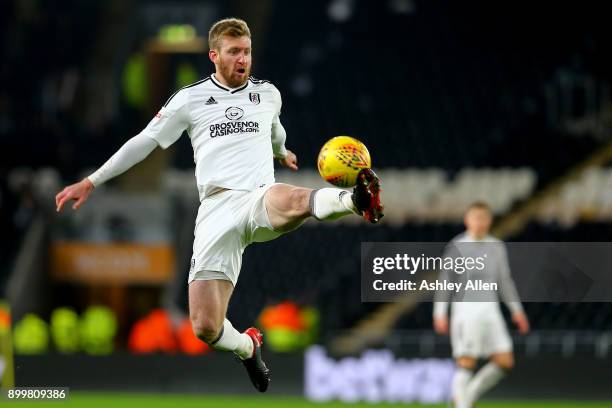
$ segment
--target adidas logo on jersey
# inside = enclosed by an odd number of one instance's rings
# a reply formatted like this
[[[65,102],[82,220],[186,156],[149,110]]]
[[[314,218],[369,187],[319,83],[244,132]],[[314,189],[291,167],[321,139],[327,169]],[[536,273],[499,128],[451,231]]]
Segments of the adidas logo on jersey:
[[[211,96],[205,103],[205,105],[219,104],[218,103],[212,96]]]

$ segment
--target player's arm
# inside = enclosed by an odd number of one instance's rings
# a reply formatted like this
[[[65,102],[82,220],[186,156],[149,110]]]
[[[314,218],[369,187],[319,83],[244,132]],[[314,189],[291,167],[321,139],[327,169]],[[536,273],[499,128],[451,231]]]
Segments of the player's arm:
[[[433,314],[433,324],[435,332],[441,335],[447,335],[449,332],[449,323],[448,314],[451,297],[450,292],[442,290],[436,292],[434,297]],[[442,281],[451,281],[453,272],[442,268],[439,275],[438,279]],[[454,256],[452,252],[454,246],[452,242],[444,249],[443,258]]]
[[[441,335],[447,335],[449,332],[449,323],[448,314],[449,300],[437,300],[434,302],[433,313],[433,324],[435,332]],[[437,298],[438,293],[436,293]]]
[[[94,188],[123,173],[147,157],[158,145],[165,149],[175,142],[190,123],[188,108],[188,95],[185,89],[174,94],[142,132],[129,140],[101,167],[92,174],[79,182],[66,187],[56,195],[56,211],[61,211],[66,202],[75,201],[72,207],[75,211],[87,200]]]
[[[277,89],[274,89],[277,100],[277,110],[273,119],[271,131],[271,139],[274,157],[279,160],[280,164],[293,170],[298,170],[297,163],[297,156],[285,147],[286,137],[286,132],[280,121],[280,116],[282,104],[282,99],[280,93]]]
[[[500,295],[505,304],[511,312],[512,319],[521,334],[525,334],[530,330],[528,318],[525,313],[516,289],[514,281],[511,276],[510,268],[505,244],[502,243],[500,247],[500,277],[499,281],[500,291]]]
[[[156,142],[143,134],[139,134],[126,142],[105,164],[92,174],[79,182],[66,187],[61,192],[56,195],[56,211],[61,211],[66,202],[73,200],[76,202],[72,205],[73,210],[77,210],[87,199],[95,187],[99,186],[106,181],[124,172],[149,155],[157,146]]]

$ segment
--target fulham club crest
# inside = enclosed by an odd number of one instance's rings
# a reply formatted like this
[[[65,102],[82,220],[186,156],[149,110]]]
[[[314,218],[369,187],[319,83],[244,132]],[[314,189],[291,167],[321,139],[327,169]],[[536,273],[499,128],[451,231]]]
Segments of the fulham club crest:
[[[260,94],[258,93],[249,93],[249,97],[251,102],[256,105],[260,103]]]

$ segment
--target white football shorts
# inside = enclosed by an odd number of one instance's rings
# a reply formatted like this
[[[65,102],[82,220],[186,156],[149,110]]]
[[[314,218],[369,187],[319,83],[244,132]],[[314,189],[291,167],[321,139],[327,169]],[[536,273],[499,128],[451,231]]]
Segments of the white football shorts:
[[[476,318],[463,316],[451,316],[451,322],[450,333],[452,350],[454,358],[462,357],[487,358],[493,354],[513,351],[513,344],[504,320],[501,313],[487,313]]]
[[[260,186],[255,191],[225,190],[205,198],[201,201],[196,221],[194,236],[193,253],[188,281],[219,279],[230,280],[235,287],[241,268],[243,251],[250,244],[254,242],[265,242],[276,238],[282,234],[272,228],[266,211],[264,198],[265,194],[274,184]]]

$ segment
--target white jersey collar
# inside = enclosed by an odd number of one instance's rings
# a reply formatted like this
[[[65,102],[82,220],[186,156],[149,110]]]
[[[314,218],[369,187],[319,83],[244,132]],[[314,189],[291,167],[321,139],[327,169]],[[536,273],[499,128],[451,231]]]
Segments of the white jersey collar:
[[[210,75],[211,80],[215,86],[216,85],[219,88],[228,92],[232,93],[232,94],[240,91],[245,89],[249,84],[249,79],[247,78],[246,82],[242,85],[238,87],[234,88],[230,88],[222,84],[215,78],[215,74],[214,73]]]

